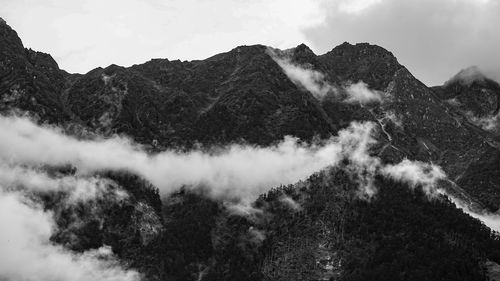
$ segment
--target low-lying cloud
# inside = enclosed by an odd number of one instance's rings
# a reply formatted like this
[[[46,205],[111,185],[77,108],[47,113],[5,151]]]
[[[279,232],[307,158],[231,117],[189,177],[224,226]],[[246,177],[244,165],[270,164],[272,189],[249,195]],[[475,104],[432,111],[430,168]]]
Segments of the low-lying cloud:
[[[296,138],[288,137],[275,146],[264,148],[247,145],[233,145],[220,149],[216,152],[195,150],[187,153],[171,150],[155,154],[148,154],[138,145],[125,138],[117,137],[89,141],[81,140],[65,135],[58,128],[38,126],[28,119],[16,117],[0,117],[0,129],[3,133],[0,143],[0,161],[22,165],[37,166],[41,165],[60,166],[70,165],[76,167],[79,175],[90,174],[97,171],[114,170],[128,171],[142,176],[158,187],[163,194],[168,194],[183,186],[207,186],[213,196],[244,197],[256,196],[270,187],[285,183],[293,183],[313,173],[337,162],[341,147],[336,140],[332,140],[322,145],[311,145],[301,144]]]
[[[1,116],[0,121],[0,130],[4,134],[0,140],[0,161],[9,165],[36,167],[43,166],[75,166],[77,176],[85,177],[101,171],[128,171],[143,177],[159,188],[162,195],[167,195],[182,187],[193,188],[204,187],[210,195],[216,198],[244,199],[251,202],[260,194],[272,187],[284,184],[292,184],[328,167],[337,165],[342,160],[347,159],[352,163],[350,167],[354,172],[375,174],[381,166],[379,158],[370,156],[369,150],[376,141],[373,137],[376,126],[371,122],[360,123],[354,122],[346,129],[339,131],[339,135],[315,144],[305,144],[292,137],[286,137],[282,142],[270,147],[261,147],[250,145],[232,145],[212,151],[195,150],[187,152],[169,150],[154,154],[146,153],[142,147],[125,138],[116,136],[108,139],[80,140],[64,134],[56,127],[40,126],[28,119],[13,116],[9,117]],[[369,186],[369,182],[361,184]]]
[[[76,281],[93,280],[116,281],[135,281],[140,279],[140,275],[136,271],[123,269],[111,253],[110,249],[106,247],[81,253],[76,253],[68,250],[59,245],[53,244],[50,239],[56,227],[51,213],[44,211],[33,202],[17,193],[4,191],[0,185],[0,224],[2,228],[0,234],[0,280],[52,281]]]
[[[481,221],[488,227],[496,232],[500,232],[500,215],[498,214],[490,213],[486,211],[478,212],[471,210],[470,206],[466,203],[452,195],[447,193],[443,190],[440,190],[440,193],[443,194],[449,198],[451,202],[453,202],[457,208],[461,209],[465,213]]]
[[[382,174],[399,181],[407,183],[411,187],[421,186],[426,194],[436,195],[436,191],[435,185],[438,181],[446,178],[446,175],[442,169],[435,165],[428,163],[417,161],[412,161],[405,159],[401,162],[394,165],[388,164],[382,168]]]
[[[344,102],[351,103],[360,103],[364,104],[376,102],[382,102],[382,96],[381,92],[369,89],[367,84],[361,81],[360,82],[348,85],[344,88],[347,93],[347,98]]]
[[[25,191],[37,193],[59,192],[63,192],[68,195],[66,202],[71,203],[82,202],[92,200],[100,197],[106,193],[113,192],[112,197],[119,200],[127,198],[127,194],[122,190],[116,187],[115,183],[108,179],[95,176],[56,175],[50,175],[42,169],[25,166],[13,166],[0,163],[0,184],[5,190],[16,191]]]
[[[374,196],[377,191],[374,182],[375,175],[384,175],[407,184],[411,187],[422,186],[428,195],[435,195],[437,182],[446,176],[438,166],[427,163],[405,160],[398,164],[386,165],[377,157],[370,154],[370,150],[376,142],[377,126],[372,122],[354,122],[347,128],[338,132],[338,136],[313,144],[305,144],[289,136],[275,146],[261,147],[249,145],[232,145],[212,151],[195,150],[186,152],[171,150],[153,154],[147,152],[139,145],[124,137],[101,138],[85,140],[66,135],[58,128],[45,125],[38,125],[29,119],[15,116],[0,116],[0,188],[0,225],[7,226],[0,234],[0,250],[3,254],[0,258],[0,278],[16,280],[76,280],[137,280],[141,277],[136,271],[123,269],[112,255],[108,247],[82,253],[75,253],[51,242],[50,238],[56,230],[53,215],[50,211],[44,211],[26,196],[25,192],[40,192],[61,191],[73,194],[72,202],[92,199],[113,186],[113,182],[94,176],[97,171],[128,171],[146,179],[159,188],[163,196],[182,188],[197,188],[201,186],[211,196],[217,199],[227,199],[229,211],[246,216],[259,218],[261,210],[254,208],[249,204],[261,194],[276,186],[295,183],[320,170],[346,163],[346,169],[352,173],[359,184],[359,194],[364,197]],[[51,169],[69,166],[76,168],[75,174],[56,174],[46,172]],[[300,210],[300,205],[289,197],[282,197],[281,201],[293,210]]]

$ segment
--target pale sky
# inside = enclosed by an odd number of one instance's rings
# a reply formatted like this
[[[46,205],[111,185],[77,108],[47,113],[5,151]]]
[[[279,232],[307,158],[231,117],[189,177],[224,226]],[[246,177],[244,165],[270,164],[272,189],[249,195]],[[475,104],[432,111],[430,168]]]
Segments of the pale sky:
[[[408,67],[414,75],[428,85],[441,84],[462,68],[477,65],[492,76],[500,79],[500,0],[252,0],[33,0],[0,0],[0,15],[17,31],[26,47],[51,54],[62,68],[70,72],[84,73],[98,66],[106,66],[113,63],[125,66],[144,62],[152,58],[162,58],[187,60],[202,59],[244,44],[262,44],[284,49],[305,43],[317,54],[322,54],[345,41],[352,43],[367,42],[379,45],[394,53],[402,64]]]

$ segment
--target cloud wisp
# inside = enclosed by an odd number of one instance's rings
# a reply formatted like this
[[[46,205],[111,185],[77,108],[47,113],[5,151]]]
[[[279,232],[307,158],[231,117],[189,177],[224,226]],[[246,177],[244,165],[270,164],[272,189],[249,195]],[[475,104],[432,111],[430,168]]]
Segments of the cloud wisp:
[[[292,82],[298,86],[302,87],[309,91],[313,96],[319,100],[321,100],[329,94],[337,94],[337,88],[329,83],[325,78],[324,74],[316,70],[309,68],[304,67],[292,62],[291,58],[285,55],[283,56],[279,56],[276,51],[269,48],[268,53],[275,62],[281,67],[283,71]]]
[[[439,190],[440,193],[448,197],[452,203],[454,203],[456,207],[460,209],[465,213],[483,222],[486,226],[495,231],[500,232],[500,215],[498,214],[490,213],[486,211],[480,212],[472,211],[469,205],[458,198],[450,194],[443,190]]]
[[[362,81],[357,82],[359,83],[350,84],[344,88],[347,93],[347,98],[344,102],[351,103],[359,103],[364,104],[382,102],[382,93],[379,91],[369,89],[367,84]]]
[[[127,197],[127,193],[118,188],[114,182],[108,179],[95,176],[59,175],[50,175],[42,169],[25,166],[13,166],[0,163],[0,184],[5,190],[14,191],[22,191],[36,193],[63,192],[68,195],[66,202],[71,204],[79,202],[83,202],[99,198],[106,193],[112,192],[112,197],[119,200]]]
[[[348,83],[342,87],[334,85],[327,80],[325,74],[310,67],[294,63],[286,51],[278,51],[268,48],[268,53],[275,62],[280,66],[283,71],[292,82],[298,86],[303,88],[310,92],[314,97],[321,101],[327,96],[332,95],[346,103],[359,103],[364,104],[382,102],[382,98],[383,96],[381,92],[369,89],[367,84],[362,81],[358,81],[357,83]]]

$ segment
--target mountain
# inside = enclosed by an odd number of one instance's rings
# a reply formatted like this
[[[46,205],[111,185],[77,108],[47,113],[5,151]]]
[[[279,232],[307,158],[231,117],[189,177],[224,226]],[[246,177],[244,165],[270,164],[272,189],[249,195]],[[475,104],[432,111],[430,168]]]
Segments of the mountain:
[[[18,111],[32,116],[40,122],[60,126],[68,134],[81,136],[87,133],[107,137],[117,134],[127,135],[155,152],[170,148],[184,150],[238,143],[266,146],[277,143],[290,134],[307,143],[333,136],[354,121],[372,121],[378,126],[377,144],[371,152],[389,164],[407,159],[433,163],[442,167],[452,183],[444,188],[480,211],[496,212],[500,203],[500,134],[483,123],[498,115],[500,106],[500,85],[470,69],[460,73],[442,86],[429,88],[412,75],[390,52],[379,46],[362,43],[353,45],[346,42],[321,55],[315,55],[305,44],[283,51],[260,45],[244,46],[198,61],[155,59],[128,68],[115,65],[94,69],[85,74],[72,74],[60,69],[51,55],[24,48],[16,32],[2,21],[0,25],[0,112]],[[402,183],[380,176],[374,181],[381,193],[370,202],[356,197],[357,183],[343,167],[318,173],[295,185],[276,187],[252,204],[266,213],[256,218],[235,214],[222,202],[184,188],[163,199],[154,187],[137,176],[126,173],[105,173],[101,176],[111,179],[130,194],[131,200],[123,205],[110,205],[102,201],[98,219],[83,205],[77,213],[85,223],[77,228],[69,228],[72,209],[59,210],[69,218],[56,221],[61,230],[51,240],[66,245],[77,252],[109,245],[117,256],[144,274],[150,280],[486,280],[486,265],[494,267],[500,262],[498,237],[482,224],[459,210],[444,195],[438,200],[430,200],[421,189],[410,190]],[[318,98],[307,87],[288,76],[280,61],[320,84],[324,97]],[[351,102],[345,98],[354,84],[380,96],[381,102]],[[281,200],[285,195],[300,203],[300,209],[290,208]],[[57,199],[43,198],[46,208],[59,208]]]
[[[500,187],[500,177],[498,177],[500,162],[500,154],[498,150],[498,142],[500,139],[500,119],[499,115],[500,105],[500,85],[495,81],[486,76],[476,67],[470,67],[459,72],[442,86],[433,87],[433,89],[441,100],[455,109],[459,114],[464,123],[484,137],[490,144],[494,148],[490,148],[475,161],[469,165],[456,181],[460,185],[465,187],[474,185],[475,189],[469,188],[469,192],[479,198],[483,197],[482,201],[494,209],[497,194]],[[481,190],[489,190],[481,195]],[[478,127],[483,130],[477,130]]]
[[[462,70],[453,77],[442,86],[432,87],[438,94],[440,98],[455,107],[465,115],[471,122],[487,131],[498,135],[500,132],[498,126],[498,116],[500,108],[500,85],[495,81],[486,76],[476,67],[471,67]]]

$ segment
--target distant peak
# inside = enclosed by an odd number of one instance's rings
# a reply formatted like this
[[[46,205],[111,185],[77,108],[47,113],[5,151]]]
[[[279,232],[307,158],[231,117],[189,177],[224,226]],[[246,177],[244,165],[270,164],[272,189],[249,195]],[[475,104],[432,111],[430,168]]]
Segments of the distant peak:
[[[446,81],[444,85],[447,86],[454,83],[460,83],[461,85],[468,86],[472,84],[474,82],[482,82],[487,79],[486,75],[476,66],[471,66],[469,67],[461,70],[455,75],[450,79]]]
[[[295,48],[296,51],[301,51],[312,52],[312,51],[306,44],[302,43],[296,47]]]
[[[356,54],[364,56],[369,56],[373,55],[375,56],[382,57],[395,58],[393,54],[389,51],[384,48],[377,45],[366,43],[365,42],[361,43],[357,43],[354,45],[347,42],[343,42],[343,43],[335,47],[329,52],[324,55],[330,54],[334,55],[348,53]]]

